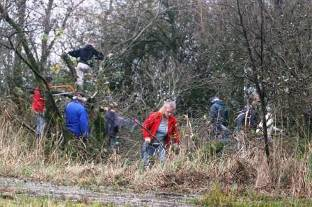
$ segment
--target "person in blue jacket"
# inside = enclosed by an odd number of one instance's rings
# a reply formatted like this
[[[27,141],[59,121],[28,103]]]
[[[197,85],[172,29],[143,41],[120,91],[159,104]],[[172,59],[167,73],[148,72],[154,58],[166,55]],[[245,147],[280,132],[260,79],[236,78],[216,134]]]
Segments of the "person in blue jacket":
[[[67,130],[73,134],[76,138],[80,139],[82,138],[84,142],[88,140],[90,130],[89,127],[89,120],[87,111],[84,104],[88,100],[80,93],[76,93],[71,102],[68,103],[65,108],[65,122]]]
[[[69,52],[68,53],[69,55],[73,57],[78,58],[78,62],[79,61],[75,69],[76,69],[77,79],[76,83],[79,87],[83,89],[84,77],[84,73],[88,72],[91,69],[92,65],[92,59],[102,60],[105,58],[104,57],[103,53],[97,51],[91,44],[88,44],[83,47]]]
[[[220,134],[222,134],[222,139],[227,140],[229,137],[230,132],[228,128],[227,129],[228,121],[228,110],[223,101],[218,97],[213,97],[211,100],[212,105],[211,105],[209,113],[209,118],[213,128],[213,134],[217,136]]]

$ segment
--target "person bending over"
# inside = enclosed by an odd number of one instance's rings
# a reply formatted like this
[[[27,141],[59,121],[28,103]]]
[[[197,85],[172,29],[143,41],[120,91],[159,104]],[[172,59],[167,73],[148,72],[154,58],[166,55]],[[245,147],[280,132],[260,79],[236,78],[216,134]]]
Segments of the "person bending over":
[[[85,143],[86,142],[89,136],[90,129],[89,128],[89,120],[87,111],[85,107],[85,104],[87,100],[81,93],[77,92],[73,98],[72,101],[67,104],[65,108],[65,121],[66,129],[73,135],[78,139],[82,139]]]
[[[163,105],[158,112],[153,112],[147,117],[142,126],[142,133],[144,141],[142,148],[142,157],[145,167],[148,167],[150,163],[150,157],[155,156],[162,162],[164,162],[166,158],[166,152],[173,141],[175,149],[180,143],[180,139],[177,125],[177,121],[173,114],[174,114],[176,107],[175,101],[166,101]]]

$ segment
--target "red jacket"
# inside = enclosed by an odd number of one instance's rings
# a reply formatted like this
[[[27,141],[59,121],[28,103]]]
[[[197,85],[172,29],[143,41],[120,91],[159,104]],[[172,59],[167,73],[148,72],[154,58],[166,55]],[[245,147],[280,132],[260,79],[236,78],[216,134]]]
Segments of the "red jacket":
[[[146,119],[143,124],[142,131],[144,140],[148,137],[152,138],[151,139],[151,140],[155,139],[156,133],[159,127],[160,123],[162,119],[162,113],[160,112],[152,112]],[[171,139],[172,139],[174,143],[180,143],[180,136],[179,136],[177,124],[176,119],[175,117],[171,115],[168,120],[168,132],[166,137],[165,138],[165,145],[168,146],[170,145]]]
[[[44,112],[45,110],[45,100],[41,94],[41,92],[39,88],[40,87],[36,87],[34,91],[32,105],[32,109],[36,112]]]

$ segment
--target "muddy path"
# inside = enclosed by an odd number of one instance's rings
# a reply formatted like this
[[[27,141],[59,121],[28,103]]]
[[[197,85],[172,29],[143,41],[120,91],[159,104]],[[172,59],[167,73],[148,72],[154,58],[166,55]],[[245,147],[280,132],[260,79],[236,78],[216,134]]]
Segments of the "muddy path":
[[[104,187],[99,188],[99,191],[94,191],[76,186],[62,186],[56,185],[46,182],[39,182],[29,181],[13,178],[0,177],[0,192],[3,193],[19,194],[23,194],[31,196],[48,196],[55,199],[66,200],[82,201],[89,202],[109,203],[118,206],[153,206],[157,207],[180,206],[186,207],[187,206],[195,206],[191,204],[192,200],[197,197],[194,195],[173,194],[163,193],[150,193],[140,194],[124,192],[119,192],[105,189]]]

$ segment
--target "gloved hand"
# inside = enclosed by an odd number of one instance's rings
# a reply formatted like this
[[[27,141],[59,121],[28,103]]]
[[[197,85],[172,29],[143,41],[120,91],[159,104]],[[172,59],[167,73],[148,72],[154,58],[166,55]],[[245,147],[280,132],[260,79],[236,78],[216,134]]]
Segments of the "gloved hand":
[[[142,145],[141,154],[142,159],[144,157],[144,153],[148,152],[147,151],[147,149],[150,143],[150,139],[149,138],[147,142],[145,139]]]
[[[143,140],[145,140],[145,142],[149,144],[151,142],[151,138],[149,137],[147,137]]]

